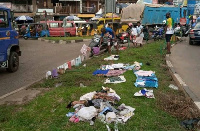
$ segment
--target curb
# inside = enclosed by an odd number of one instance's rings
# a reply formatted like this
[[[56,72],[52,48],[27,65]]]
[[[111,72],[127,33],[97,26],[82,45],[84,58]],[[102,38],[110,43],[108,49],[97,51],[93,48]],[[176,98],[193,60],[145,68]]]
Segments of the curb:
[[[44,41],[49,43],[58,44],[56,43],[60,44],[64,44],[73,43],[86,42],[91,41],[91,39],[87,39],[73,40],[65,40],[67,41],[63,40],[56,41],[52,40],[47,40],[43,38],[38,38],[39,41]]]
[[[22,88],[19,88],[13,91],[2,96],[0,96],[0,100],[1,100],[7,97],[16,93],[20,91],[28,88],[32,85],[36,83],[37,83],[43,79],[45,79],[43,78],[41,79],[39,79],[31,83],[21,87]]]
[[[200,101],[196,95],[194,94],[192,90],[191,91],[188,85],[187,85],[181,77],[176,71],[170,60],[170,57],[168,53],[166,56],[166,63],[169,69],[171,75],[176,84],[180,87],[181,87],[181,89],[185,94],[187,97],[191,98],[198,109],[200,110]],[[172,47],[176,45],[175,44],[173,45],[172,46]]]

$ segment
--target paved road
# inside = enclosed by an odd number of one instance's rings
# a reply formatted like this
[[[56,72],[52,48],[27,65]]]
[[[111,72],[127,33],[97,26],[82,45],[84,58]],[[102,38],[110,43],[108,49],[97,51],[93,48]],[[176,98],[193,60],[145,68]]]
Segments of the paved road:
[[[193,45],[189,45],[188,43],[188,39],[187,37],[184,41],[176,45],[172,48],[172,53],[170,57],[171,60],[174,67],[176,71],[182,78],[185,82],[190,88],[190,89],[196,96],[200,101],[200,44]]]
[[[14,73],[8,73],[4,70],[0,70],[0,96],[15,90],[23,86],[27,85],[44,77],[46,73],[46,71],[51,70],[56,67],[66,62],[79,56],[81,47],[85,43],[83,42],[79,43],[61,44],[54,44],[43,42],[36,40],[25,40],[21,39],[20,42],[21,49],[22,53],[22,55],[20,58],[20,67],[18,71]],[[85,42],[86,45],[89,42]]]

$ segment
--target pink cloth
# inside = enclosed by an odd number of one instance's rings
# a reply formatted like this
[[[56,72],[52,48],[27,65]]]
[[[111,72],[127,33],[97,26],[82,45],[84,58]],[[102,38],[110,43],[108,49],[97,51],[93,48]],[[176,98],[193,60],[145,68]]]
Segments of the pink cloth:
[[[124,73],[125,72],[127,71],[125,70],[109,70],[107,74],[106,75],[107,77],[114,76],[118,76]]]
[[[140,70],[135,73],[135,74],[139,76],[150,76],[155,72],[151,71],[146,71]]]
[[[81,49],[80,52],[84,55],[86,55],[88,48],[89,47],[84,44]]]
[[[136,43],[142,44],[143,40],[143,37],[136,37]]]

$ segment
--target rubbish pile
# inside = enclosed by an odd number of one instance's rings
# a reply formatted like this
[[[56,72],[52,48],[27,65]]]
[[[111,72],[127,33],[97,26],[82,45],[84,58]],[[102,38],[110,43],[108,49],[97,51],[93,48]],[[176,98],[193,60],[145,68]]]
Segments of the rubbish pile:
[[[70,122],[77,123],[81,121],[88,122],[91,124],[89,125],[94,125],[95,120],[98,119],[104,123],[106,124],[115,123],[115,124],[120,123],[126,123],[134,114],[135,108],[133,108],[124,104],[124,103],[119,106],[117,106],[121,98],[120,97],[113,89],[106,87],[102,87],[103,88],[99,91],[96,91],[88,93],[80,97],[79,101],[74,101],[70,102],[67,106],[67,108],[74,108],[75,111],[73,112],[69,112],[65,115],[70,118],[69,119]],[[108,129],[108,124],[107,127]]]

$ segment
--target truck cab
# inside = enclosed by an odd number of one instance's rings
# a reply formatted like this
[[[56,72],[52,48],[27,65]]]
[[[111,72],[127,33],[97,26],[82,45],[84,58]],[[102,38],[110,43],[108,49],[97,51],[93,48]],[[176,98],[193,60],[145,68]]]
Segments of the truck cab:
[[[12,21],[13,21],[13,15],[10,9],[5,7],[0,6],[0,68],[7,68],[5,69],[9,72],[14,72],[18,70],[19,66],[19,57],[21,54],[20,48],[19,45],[18,35],[16,31],[14,29]]]

